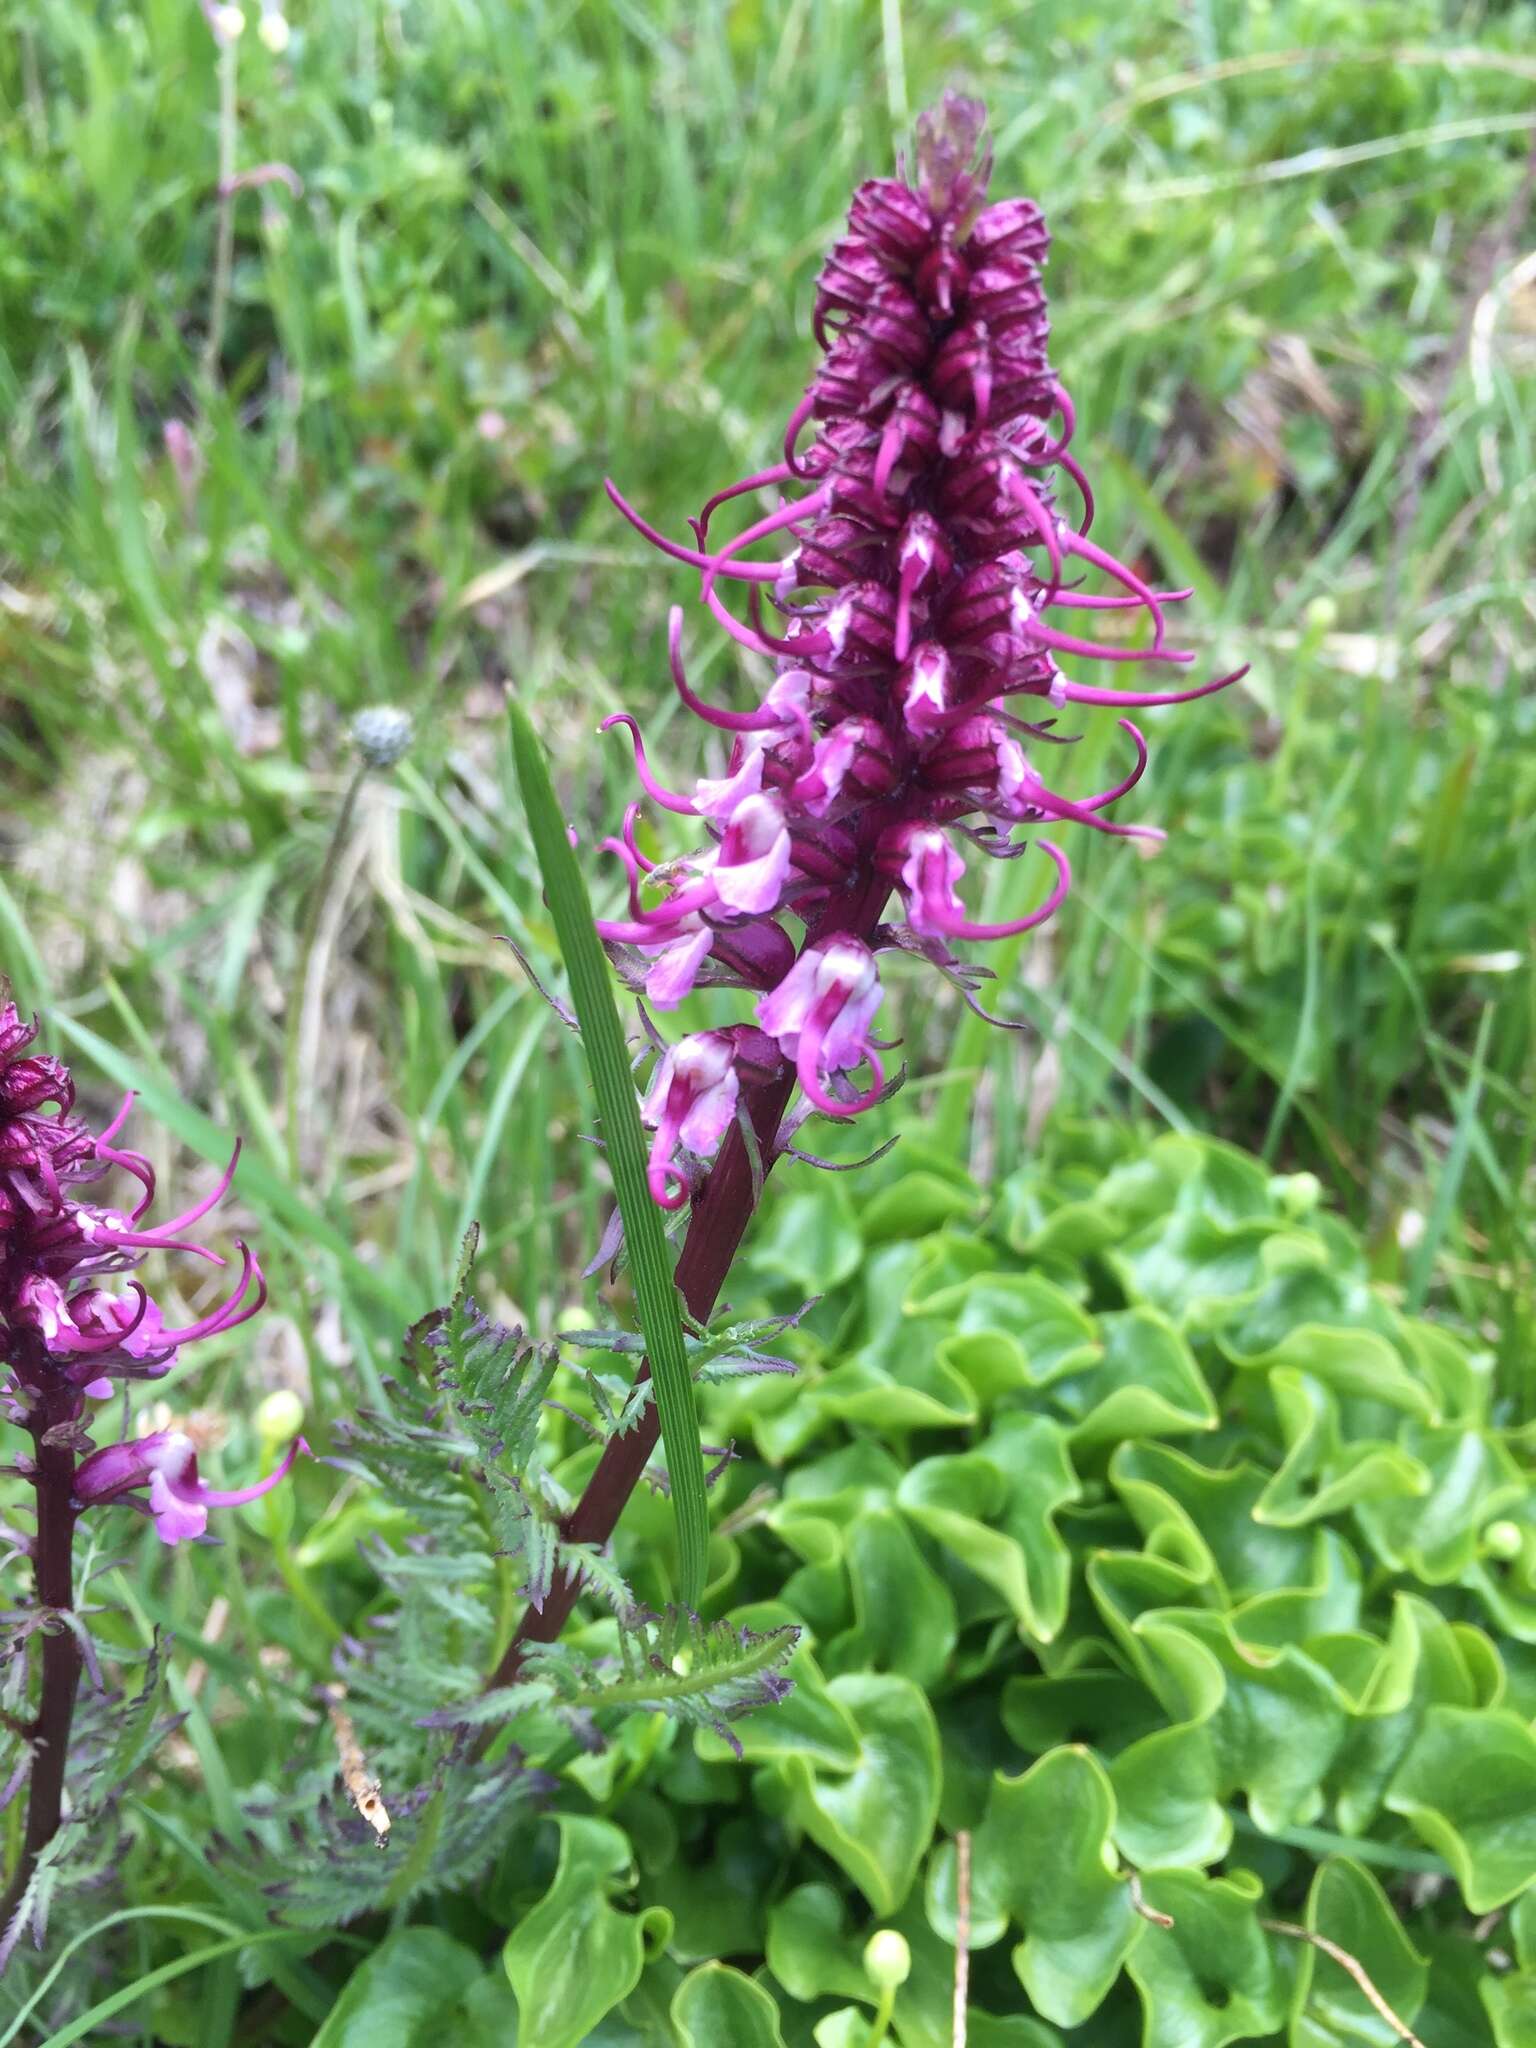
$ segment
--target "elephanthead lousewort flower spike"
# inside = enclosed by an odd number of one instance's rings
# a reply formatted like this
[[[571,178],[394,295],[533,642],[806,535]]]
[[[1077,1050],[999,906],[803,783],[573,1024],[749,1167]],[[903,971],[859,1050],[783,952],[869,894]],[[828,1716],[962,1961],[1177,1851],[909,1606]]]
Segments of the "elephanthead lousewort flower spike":
[[[622,712],[645,793],[665,810],[698,819],[705,837],[695,854],[655,867],[635,844],[633,806],[610,849],[629,874],[629,916],[599,926],[622,974],[660,1010],[676,1007],[697,986],[752,990],[758,1026],[696,1034],[665,1050],[643,1103],[656,1201],[682,1207],[739,1115],[742,1079],[794,1073],[810,1108],[844,1118],[876,1102],[887,1088],[873,1027],[881,996],[876,954],[895,948],[924,956],[964,988],[977,976],[950,952],[952,942],[1022,934],[1052,916],[1071,888],[1069,857],[1041,827],[1160,837],[1104,815],[1138,783],[1148,758],[1141,732],[1123,717],[1135,762],[1112,788],[1074,797],[1051,788],[1031,758],[1071,707],[1131,708],[1183,702],[1234,683],[1245,670],[1191,688],[1126,691],[1077,679],[1076,663],[1184,665],[1193,657],[1168,645],[1166,609],[1191,593],[1155,591],[1136,570],[1090,540],[1093,492],[1071,449],[1076,410],[1050,363],[1042,268],[1050,241],[1038,207],[1027,198],[985,203],[990,162],[979,103],[952,95],[918,124],[916,180],[873,179],[860,186],[818,282],[812,325],[825,357],[787,423],[782,460],[719,490],[692,522],[693,546],[663,536],[608,485],[615,506],[664,554],[700,571],[700,601],[731,639],[774,665],[774,678],[757,710],[730,710],[699,698],[685,674],[680,609],[672,612],[668,650],[675,687],[688,709],[731,738],[726,772],[673,791],[654,776],[634,717]],[[1013,859],[1035,846],[1053,871],[1037,908],[1005,923],[978,922],[963,901],[968,865],[955,836],[980,855]],[[743,495],[776,491],[782,501],[724,543],[710,533],[719,509]],[[1143,645],[1066,628],[1080,613],[1139,615]],[[749,552],[774,538],[790,545],[776,560]],[[893,891],[905,922],[881,922]],[[1057,506],[1063,478],[1077,523]],[[1084,589],[1090,571],[1111,587]]]
[[[89,1403],[107,1398],[117,1381],[160,1379],[185,1346],[237,1327],[261,1310],[268,1292],[255,1254],[239,1243],[240,1270],[208,1311],[179,1326],[170,1325],[141,1282],[126,1277],[152,1251],[181,1252],[224,1267],[225,1261],[184,1234],[217,1206],[233,1180],[239,1148],[207,1197],[164,1222],[150,1221],[157,1183],[148,1159],[118,1142],[134,1098],[130,1095],[105,1129],[95,1134],[76,1113],[73,1078],[59,1060],[30,1050],[38,1030],[9,1002],[0,1007],[0,1406],[10,1421],[42,1439],[88,1453],[75,1472],[75,1502],[80,1508],[146,1487],[157,1528],[168,1543],[203,1531],[207,1508],[251,1498],[284,1476],[293,1457],[258,1487],[227,1495],[210,1491],[199,1479],[190,1441],[172,1433],[93,1450]],[[131,1208],[113,1209],[81,1196],[115,1170],[138,1184]]]

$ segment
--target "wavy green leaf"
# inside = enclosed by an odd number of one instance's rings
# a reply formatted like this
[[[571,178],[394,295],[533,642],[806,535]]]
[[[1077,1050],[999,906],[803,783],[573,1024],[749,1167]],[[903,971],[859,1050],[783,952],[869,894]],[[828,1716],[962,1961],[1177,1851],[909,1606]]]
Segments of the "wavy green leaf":
[[[1115,1817],[1114,1793],[1099,1763],[1083,1748],[1062,1748],[1051,1753],[1020,1778],[997,1777],[984,1821],[973,1837],[972,1868],[976,1910],[985,1917],[1004,1913],[1021,1924],[1025,1937],[1014,1953],[1015,1968],[1033,2006],[1045,2018],[1068,2028],[1082,2023],[1098,2008],[1145,1929],[1132,1908],[1128,1885],[1118,1874],[1112,1839]]]
[[[648,1937],[664,1942],[671,1918],[657,1907],[635,1915],[618,1911],[609,1896],[628,1889],[634,1882],[631,1847],[623,1831],[608,1821],[566,1813],[555,1817],[561,1845],[555,1876],[548,1890],[510,1933],[503,1950],[503,1963],[518,2004],[520,2034],[544,2048],[578,2048],[594,2026],[635,1988],[645,1963]]]
[[[1426,1713],[1419,1734],[1386,1793],[1386,1806],[1408,1819],[1420,1836],[1452,1866],[1470,1912],[1481,1914],[1502,1906],[1525,1890],[1536,1877],[1536,1737],[1527,1721],[1510,1712],[1431,1706]]]
[[[999,1416],[990,1435],[975,1451],[923,1460],[906,1475],[897,1492],[899,1506],[929,1535],[1001,1594],[1023,1631],[1048,1643],[1065,1619],[1070,1577],[1070,1556],[1053,1520],[1060,1509],[1078,1497],[1079,1487],[1060,1426],[1045,1417],[1010,1413]]]
[[[435,2048],[462,2024],[461,2002],[485,1973],[483,1964],[471,1949],[432,1926],[401,1927],[385,1937],[353,1973],[312,2043],[312,2048]]]
[[[912,1887],[937,1819],[940,1781],[939,1740],[932,1712],[922,1692],[906,1678],[851,1673],[831,1682],[828,1693],[852,1718],[858,1732],[859,1758],[854,1770],[841,1777],[815,1772],[803,1757],[789,1756],[784,1763],[794,1820],[844,1869],[878,1914],[896,1912]]]
[[[720,1962],[710,1962],[692,1971],[682,1982],[672,2001],[671,2016],[681,2048],[763,2048],[784,2048],[777,2006],[768,1992],[750,1978]]]
[[[1262,1888],[1248,1873],[1212,1880],[1190,1870],[1149,1872],[1141,1882],[1146,1906],[1170,1918],[1171,1926],[1150,1925],[1125,1965],[1141,1996],[1144,2015],[1143,2048],[1223,2048],[1227,2042],[1269,2036],[1281,2026],[1285,2008],[1283,1981],[1268,1938],[1259,1927],[1257,1905]]]
[[[1427,1960],[1414,1949],[1376,1878],[1358,1862],[1336,1856],[1319,1865],[1308,1895],[1304,1923],[1307,1930],[1326,1939],[1355,1960],[1401,2023],[1411,2026],[1422,2007],[1428,1980]],[[1401,2038],[1339,1962],[1310,1944],[1301,1944],[1291,1998],[1290,2048],[1394,2048]]]

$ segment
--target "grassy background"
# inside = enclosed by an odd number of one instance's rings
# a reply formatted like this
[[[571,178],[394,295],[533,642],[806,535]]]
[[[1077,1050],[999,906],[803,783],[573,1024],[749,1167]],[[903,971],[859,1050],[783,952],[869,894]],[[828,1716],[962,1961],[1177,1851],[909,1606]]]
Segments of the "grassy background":
[[[402,1316],[441,1296],[463,1224],[478,1215],[504,1294],[543,1318],[576,1304],[601,1217],[576,1058],[493,935],[509,931],[539,964],[552,949],[511,784],[501,704],[508,683],[531,705],[589,847],[627,800],[626,748],[593,730],[620,703],[642,711],[672,779],[697,772],[696,736],[672,725],[661,640],[666,603],[691,596],[609,513],[605,472],[673,530],[715,485],[767,459],[808,369],[810,282],[856,177],[885,168],[911,113],[952,80],[984,89],[994,114],[998,192],[1033,191],[1052,218],[1056,359],[1076,396],[1106,536],[1199,592],[1186,629],[1208,665],[1255,664],[1239,691],[1149,719],[1155,762],[1139,805],[1173,836],[1150,862],[1118,842],[1081,848],[1082,885],[1049,939],[997,951],[1001,1008],[1037,1029],[1005,1040],[897,970],[894,999],[938,1126],[986,1168],[1011,1164],[1047,1114],[1106,1112],[1201,1125],[1315,1172],[1369,1233],[1384,1280],[1487,1331],[1512,1401],[1529,1401],[1533,1261],[1520,1195],[1530,1176],[1536,777],[1529,656],[1535,298],[1517,206],[1536,96],[1532,7],[1363,0],[1040,0],[1032,6],[376,3],[300,7],[281,57],[247,31],[223,62],[192,0],[110,9],[16,1],[0,56],[0,399],[6,417],[0,557],[0,962],[95,1090],[139,1082],[172,1147],[215,1158],[236,1126],[251,1140],[239,1194],[274,1280],[275,1312],[228,1353],[226,1375],[309,1387],[322,1418],[387,1369]],[[351,713],[376,701],[410,706],[420,741],[405,767],[364,787],[337,840]],[[217,311],[220,148],[239,170],[281,161],[301,178],[236,197],[227,308]],[[296,1122],[281,1084],[307,918],[316,920]],[[697,679],[722,690],[736,657],[692,627]],[[184,494],[165,448],[167,423],[188,428],[202,475]],[[1095,787],[1111,752],[1097,729],[1072,758],[1072,787]]]

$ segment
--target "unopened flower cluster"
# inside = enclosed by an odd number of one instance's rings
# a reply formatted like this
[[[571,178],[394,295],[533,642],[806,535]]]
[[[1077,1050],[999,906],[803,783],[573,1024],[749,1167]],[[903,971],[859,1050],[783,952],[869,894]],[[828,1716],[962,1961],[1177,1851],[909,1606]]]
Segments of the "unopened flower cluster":
[[[1087,537],[1094,504],[1073,454],[1074,406],[1050,365],[1042,271],[1049,240],[1039,209],[1026,198],[987,204],[980,106],[952,96],[920,125],[916,184],[886,178],[862,184],[818,281],[814,329],[825,356],[787,428],[782,461],[715,494],[695,521],[691,549],[657,534],[609,487],[617,505],[658,548],[701,571],[701,601],[733,640],[775,665],[759,709],[736,713],[700,701],[684,674],[680,612],[671,615],[673,681],[689,709],[733,738],[726,772],[679,795],[654,779],[630,714],[639,778],[656,803],[702,821],[708,844],[690,858],[653,868],[636,845],[633,807],[613,849],[630,873],[630,916],[601,926],[621,969],[658,1010],[675,1007],[697,985],[753,990],[756,1022],[687,1036],[664,1053],[646,1096],[653,1196],[666,1207],[682,1206],[741,1108],[743,1089],[792,1069],[811,1107],[845,1117],[877,1101],[887,1084],[874,1024],[881,997],[876,954],[891,947],[921,954],[966,987],[951,943],[1023,933],[1052,915],[1071,887],[1068,855],[1038,830],[1067,823],[1141,834],[1104,816],[1141,778],[1147,749],[1126,719],[1135,764],[1114,787],[1071,799],[1050,787],[1035,764],[1066,706],[1136,707],[1198,696],[1235,678],[1184,691],[1128,693],[1069,680],[1061,661],[1182,663],[1191,658],[1166,646],[1163,606],[1189,593],[1159,593]],[[1009,923],[977,923],[963,902],[964,853],[1012,859],[1035,845],[1054,875],[1039,907]],[[774,488],[797,493],[724,545],[710,547],[709,523],[725,500]],[[1139,612],[1150,633],[1141,650],[1064,631],[1061,613]],[[783,560],[754,561],[745,550],[778,534],[793,543]],[[1062,476],[1081,510],[1074,525],[1056,504]],[[1073,578],[1091,568],[1115,587],[1090,595]],[[729,608],[721,587],[746,591],[748,618]],[[893,890],[904,921],[882,921]]]
[[[83,1453],[73,1475],[73,1503],[79,1509],[122,1499],[146,1508],[165,1542],[203,1535],[209,1509],[255,1499],[284,1477],[302,1443],[295,1443],[278,1469],[256,1485],[222,1493],[201,1480],[192,1439],[171,1428],[96,1449],[89,1433],[97,1412],[121,1380],[158,1380],[185,1346],[236,1327],[261,1309],[267,1292],[255,1255],[240,1244],[240,1271],[214,1308],[191,1322],[172,1327],[133,1272],[151,1251],[185,1254],[222,1266],[225,1261],[184,1235],[216,1206],[232,1183],[234,1160],[207,1197],[166,1222],[149,1221],[157,1187],[149,1160],[118,1142],[134,1099],[130,1095],[105,1129],[94,1133],[76,1113],[74,1083],[62,1062],[35,1049],[37,1027],[10,1002],[0,1006],[0,1399],[7,1420],[30,1431],[39,1448]],[[90,1198],[114,1172],[135,1186],[135,1199],[126,1211]]]

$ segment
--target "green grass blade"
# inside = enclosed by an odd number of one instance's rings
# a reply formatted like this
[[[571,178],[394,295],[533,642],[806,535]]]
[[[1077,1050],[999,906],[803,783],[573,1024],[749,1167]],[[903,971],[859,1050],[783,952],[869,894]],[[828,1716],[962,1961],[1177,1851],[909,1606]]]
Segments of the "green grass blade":
[[[642,1330],[646,1341],[669,1474],[679,1550],[680,1600],[695,1607],[703,1589],[708,1538],[708,1519],[698,1421],[670,1261],[660,1215],[647,1187],[645,1150],[627,1048],[613,995],[608,963],[593,923],[587,888],[571,847],[541,746],[524,711],[514,703],[510,712],[515,766],[549,906],[564,957],[625,1234]]]
[[[1424,1233],[1415,1249],[1406,1282],[1405,1304],[1410,1314],[1420,1314],[1428,1296],[1436,1259],[1452,1220],[1473,1141],[1484,1083],[1486,1051],[1493,1018],[1493,1005],[1484,1008],[1479,1025],[1470,1071],[1459,1101],[1456,1127],[1441,1171]]]

